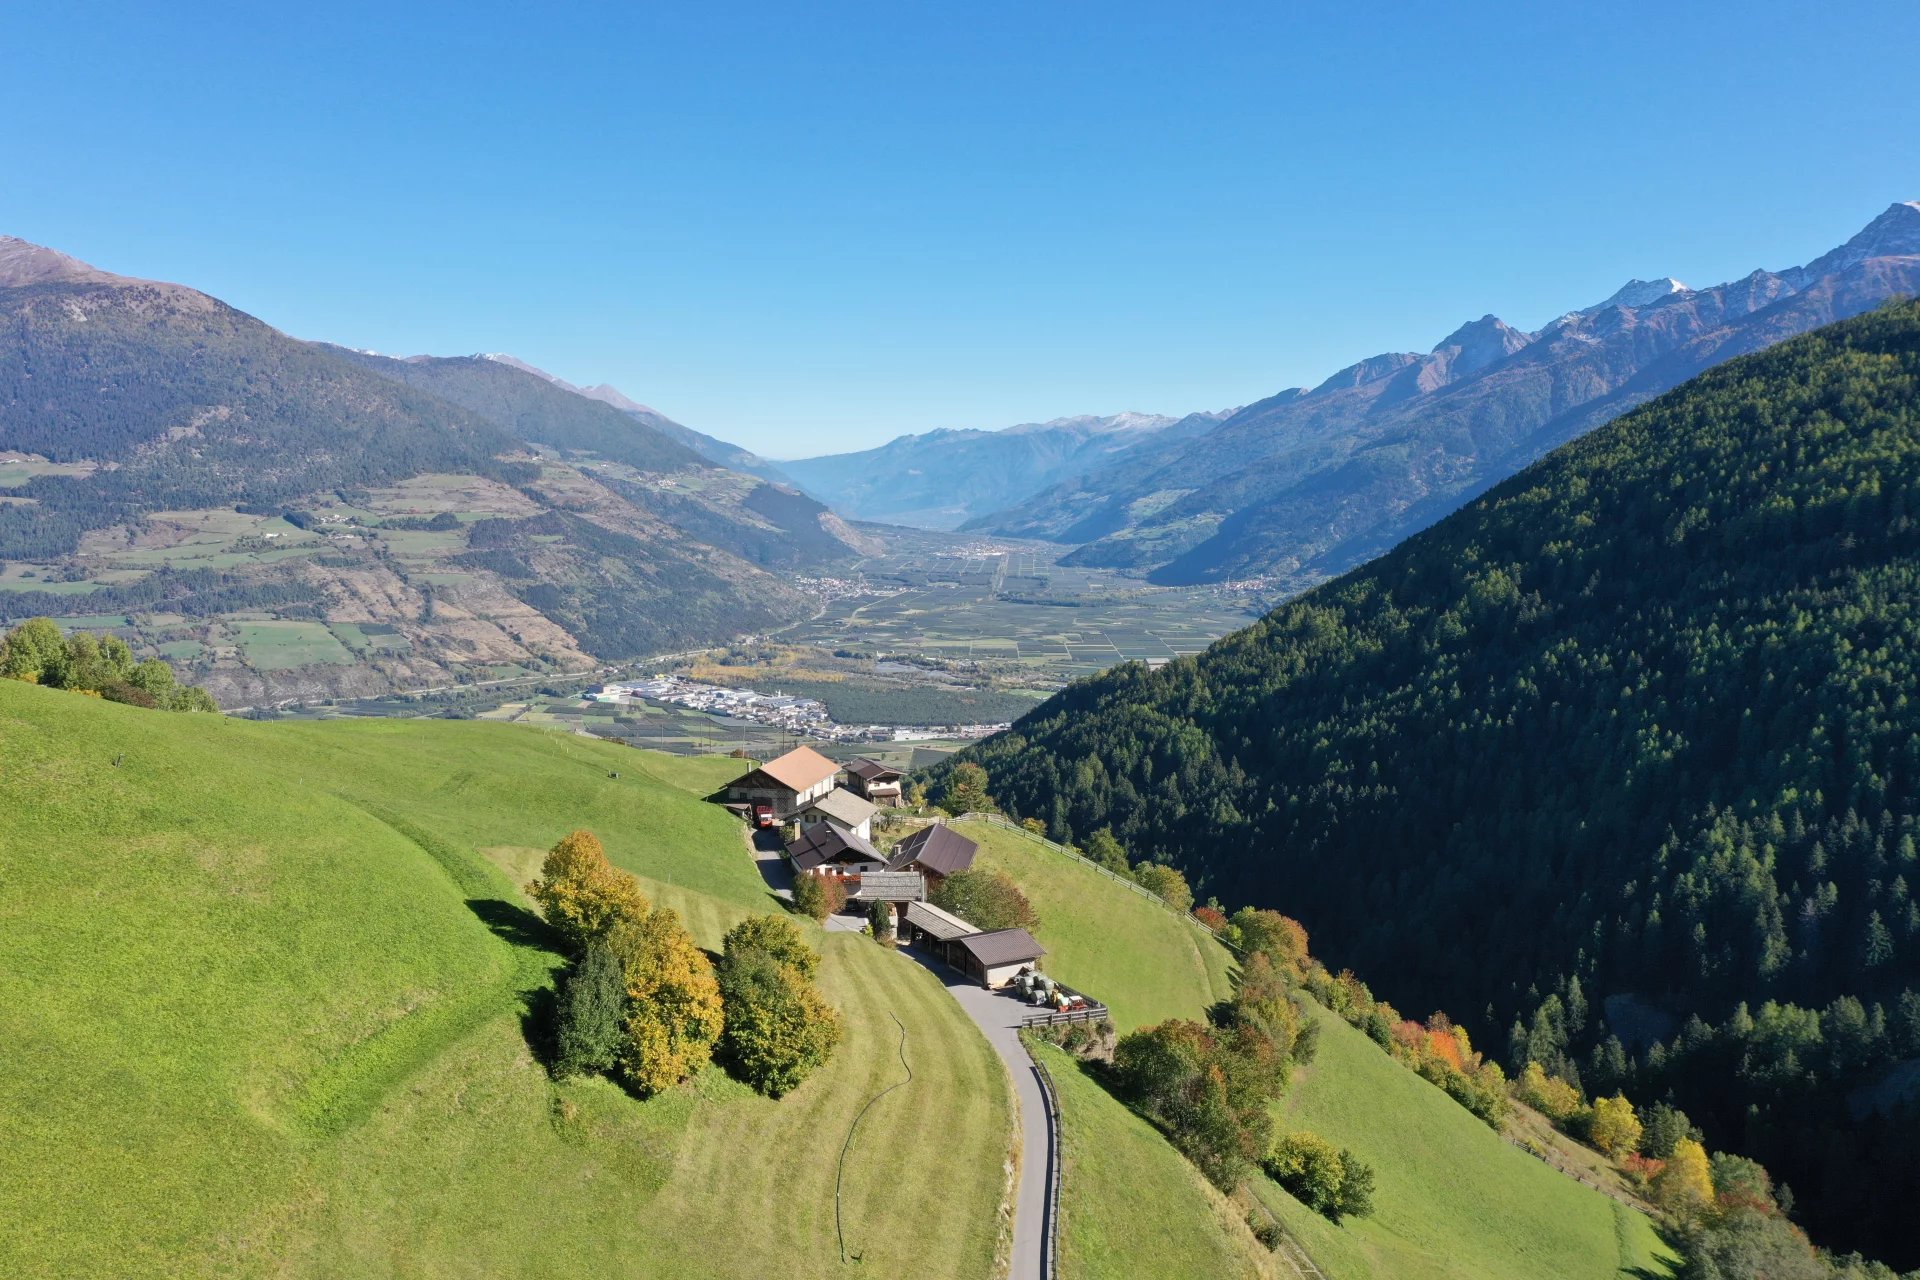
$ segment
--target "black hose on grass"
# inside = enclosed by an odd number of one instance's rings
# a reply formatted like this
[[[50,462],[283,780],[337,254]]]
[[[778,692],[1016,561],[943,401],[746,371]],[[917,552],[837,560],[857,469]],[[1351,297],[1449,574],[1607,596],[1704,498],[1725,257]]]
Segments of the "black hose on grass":
[[[836,1228],[842,1263],[848,1262],[842,1215],[842,1189],[845,1161],[855,1133],[861,1121],[874,1104],[896,1089],[910,1083],[913,1078],[913,1071],[905,1056],[904,1048],[907,1035],[904,1025],[890,1009],[889,1014],[900,1028],[899,1058],[907,1074],[905,1079],[877,1093],[866,1103],[851,1124],[841,1152],[836,1177],[835,1208]]]

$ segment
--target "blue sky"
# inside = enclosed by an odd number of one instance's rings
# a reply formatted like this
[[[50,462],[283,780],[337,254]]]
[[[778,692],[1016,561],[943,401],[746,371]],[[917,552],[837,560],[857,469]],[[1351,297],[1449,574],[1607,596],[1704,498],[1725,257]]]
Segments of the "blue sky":
[[[1491,311],[1525,328],[1605,296],[1629,276],[1675,275],[1696,285],[1805,261],[1850,235],[1893,200],[1920,197],[1920,4],[1507,5],[892,3],[326,6],[34,5],[9,11],[0,101],[0,231],[56,246],[110,270],[192,283],[295,334],[399,353],[507,350],[577,382],[607,381],[691,425],[778,457],[860,448],[902,432],[1134,409],[1174,413],[1247,402],[1382,350],[1427,349],[1462,321]]]

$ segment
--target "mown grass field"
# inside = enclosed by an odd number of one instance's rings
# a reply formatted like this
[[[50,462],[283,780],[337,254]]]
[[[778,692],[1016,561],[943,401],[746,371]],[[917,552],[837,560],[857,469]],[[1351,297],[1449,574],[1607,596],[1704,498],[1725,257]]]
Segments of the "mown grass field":
[[[1048,950],[1046,971],[1105,1002],[1122,1032],[1175,1017],[1200,1018],[1208,1004],[1232,997],[1231,955],[1196,926],[1180,919],[1162,906],[1023,836],[982,822],[961,823],[957,829],[980,845],[978,865],[1004,870],[1024,889],[1042,923],[1035,935]]]
[[[1596,1280],[1667,1274],[1666,1255],[1649,1219],[1569,1179],[1510,1145],[1436,1088],[1398,1064],[1358,1031],[1312,1005],[1321,1028],[1318,1055],[1278,1106],[1282,1129],[1305,1128],[1361,1155],[1377,1172],[1376,1213],[1335,1227],[1262,1176],[1250,1188],[1281,1220],[1331,1280]],[[1023,886],[1041,919],[1035,935],[1048,948],[1045,969],[1109,1002],[1122,1029],[1171,1017],[1203,1019],[1206,1004],[1231,994],[1229,954],[1190,925],[1094,871],[1020,836],[980,823],[960,827],[982,845],[982,863],[1003,868]],[[1180,1191],[1167,1159],[1192,1176],[1183,1159],[1091,1080],[1056,1067],[1072,1152],[1076,1125],[1120,1153],[1113,1172],[1084,1160],[1068,1176],[1064,1216],[1071,1240],[1062,1273],[1077,1280],[1132,1274],[1211,1276],[1246,1273],[1217,1262],[1178,1264],[1180,1258],[1219,1258],[1245,1230],[1233,1223],[1205,1228],[1206,1244],[1190,1239],[1199,1224],[1219,1222],[1210,1198]],[[1174,1239],[1186,1241],[1154,1269],[1126,1272],[1128,1254]],[[1161,1188],[1157,1197],[1140,1197],[1143,1183]],[[1161,1207],[1177,1201],[1189,1206],[1176,1214]],[[1128,1238],[1128,1223],[1144,1223]]]
[[[645,1104],[600,1081],[553,1083],[533,1055],[523,1023],[558,961],[516,887],[546,846],[572,826],[587,826],[711,947],[731,922],[770,905],[733,820],[697,799],[738,767],[729,761],[667,759],[577,737],[467,721],[250,722],[152,712],[0,681],[0,1040],[10,1048],[0,1067],[0,1273],[9,1276],[823,1276],[843,1273],[833,1219],[834,1168],[847,1123],[866,1099],[901,1077],[898,1016],[916,1079],[873,1108],[853,1149],[843,1194],[849,1246],[872,1266],[962,1278],[989,1273],[999,1233],[1011,1108],[1003,1068],[933,977],[855,935],[823,936],[822,987],[847,1016],[848,1036],[827,1068],[780,1103],[755,1096],[717,1070]]]

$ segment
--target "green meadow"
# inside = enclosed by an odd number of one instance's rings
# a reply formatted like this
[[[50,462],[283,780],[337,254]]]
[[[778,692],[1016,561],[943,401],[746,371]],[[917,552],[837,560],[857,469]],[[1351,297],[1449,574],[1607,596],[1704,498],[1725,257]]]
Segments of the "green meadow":
[[[1249,1185],[1331,1280],[1594,1280],[1668,1275],[1670,1260],[1649,1219],[1524,1154],[1339,1018],[1309,1005],[1321,1028],[1318,1051],[1279,1104],[1280,1129],[1307,1129],[1355,1152],[1376,1170],[1375,1213],[1335,1226],[1258,1175]],[[1188,1164],[1151,1130],[1062,1054],[1049,1054],[1067,1128],[1064,1276],[1086,1280],[1142,1274],[1195,1277],[1249,1273],[1221,1260],[1252,1239],[1241,1219],[1230,1219]],[[1022,836],[979,822],[960,826],[982,845],[981,862],[1012,874],[1035,907],[1048,972],[1107,1001],[1121,1030],[1173,1016],[1204,1020],[1206,1005],[1231,993],[1232,956],[1194,925],[1086,866]],[[1125,1152],[1111,1164],[1104,1156],[1072,1159],[1078,1150]],[[1204,1243],[1191,1239],[1199,1224],[1210,1224]]]
[[[1011,1109],[1004,1069],[932,976],[854,935],[821,935],[823,990],[847,1016],[847,1037],[825,1069],[778,1103],[753,1094],[716,1069],[645,1103],[602,1081],[552,1082],[527,1033],[559,962],[518,887],[554,838],[584,825],[710,948],[733,921],[772,906],[732,819],[699,799],[738,765],[661,757],[575,736],[475,721],[254,722],[153,712],[0,681],[0,1040],[10,1047],[0,1072],[0,1274],[11,1276],[822,1276],[844,1272],[834,1214],[835,1176],[848,1122],[868,1098],[901,1079],[901,1029],[915,1080],[873,1107],[848,1158],[842,1199],[846,1247],[869,1265],[959,1278],[990,1274],[1000,1237]]]

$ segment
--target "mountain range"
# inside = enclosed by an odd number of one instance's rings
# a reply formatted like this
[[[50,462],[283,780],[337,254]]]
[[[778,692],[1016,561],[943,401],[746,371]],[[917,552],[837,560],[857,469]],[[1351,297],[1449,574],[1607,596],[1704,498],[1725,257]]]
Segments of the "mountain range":
[[[0,453],[14,453],[21,479],[0,492],[0,616],[136,613],[170,620],[179,633],[153,642],[193,647],[189,669],[225,703],[447,682],[468,671],[568,667],[725,639],[801,617],[809,603],[789,581],[792,571],[841,563],[876,544],[799,491],[713,462],[703,450],[725,449],[602,387],[582,391],[498,357],[393,358],[295,338],[185,285],[119,277],[42,246],[0,238]],[[383,637],[354,661],[295,662],[287,655],[344,653],[367,636]],[[285,655],[271,653],[276,638],[305,638]]]
[[[1067,484],[1119,458],[1146,449],[1170,449],[1217,426],[1226,413],[1197,413],[1181,418],[1131,412],[1108,416],[1075,416],[993,430],[945,429],[900,437],[870,450],[782,462],[781,473],[833,508],[856,518],[930,529],[952,529],[1017,504],[1053,485]]]
[[[1150,436],[1095,467],[963,524],[962,528],[1075,545],[1067,563],[1125,568],[1169,584],[1266,577],[1285,590],[1301,589],[1378,554],[1555,447],[1728,359],[1920,289],[1920,201],[1894,204],[1843,245],[1799,267],[1753,273],[1735,281],[1695,291],[1671,279],[1631,282],[1601,304],[1568,312],[1538,331],[1522,331],[1489,314],[1463,325],[1428,352],[1385,352],[1346,367],[1313,388],[1290,388],[1239,410],[1206,430]]]
[[[1074,685],[969,753],[1013,818],[1037,818],[1062,841],[1109,830],[1136,858],[1182,868],[1200,894],[1298,915],[1331,965],[1351,965],[1410,1014],[1444,1008],[1516,1073],[1532,1060],[1604,1094],[1677,1102],[1717,1147],[1756,1157],[1794,1189],[1802,1219],[1822,1242],[1920,1266],[1910,1215],[1920,1169],[1920,708],[1910,696],[1920,671],[1920,301],[1893,303],[1719,366],[1555,452],[1380,558],[1304,594],[1201,654],[1154,669],[1131,663]],[[1816,311],[1839,305],[1845,268],[1810,270],[1795,297],[1821,289]],[[1519,339],[1487,324],[1463,350],[1496,351]]]

